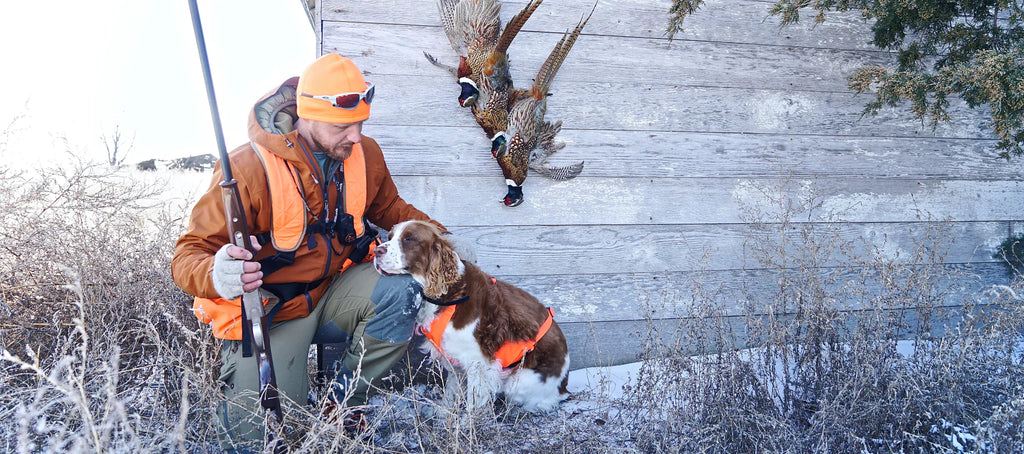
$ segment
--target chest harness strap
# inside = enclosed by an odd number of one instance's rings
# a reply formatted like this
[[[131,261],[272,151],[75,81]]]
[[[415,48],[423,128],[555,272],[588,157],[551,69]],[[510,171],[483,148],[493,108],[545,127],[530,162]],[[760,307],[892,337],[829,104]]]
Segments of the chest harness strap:
[[[353,251],[344,259],[341,272],[372,257],[372,250],[378,242],[375,229],[368,228],[363,217],[367,199],[366,186],[366,161],[360,144],[354,144],[351,155],[341,164],[328,183],[334,183],[336,201],[333,218],[327,219],[327,207],[329,203],[328,184],[324,186],[324,216],[319,218],[307,207],[302,185],[296,169],[291,164],[255,142],[250,144],[263,166],[270,197],[271,222],[270,231],[256,234],[259,244],[272,244],[277,253],[259,260],[264,276],[293,264],[303,238],[308,238],[307,247],[312,250],[318,246],[313,237],[320,235],[327,240],[330,251],[323,276],[310,282],[299,282],[264,284],[262,288],[277,296],[282,304],[305,294],[310,313],[314,309],[308,292],[322,285],[330,269],[331,258],[336,254],[332,242],[335,238],[343,245],[353,247]],[[243,327],[249,325],[239,299],[203,298],[195,297],[192,309],[201,322],[211,324],[215,337],[223,339],[242,340],[243,356],[250,354],[250,339]],[[282,306],[278,304],[267,315],[269,324],[273,324],[273,317]],[[307,212],[312,216],[314,222],[307,222]],[[298,142],[306,150],[303,141]]]

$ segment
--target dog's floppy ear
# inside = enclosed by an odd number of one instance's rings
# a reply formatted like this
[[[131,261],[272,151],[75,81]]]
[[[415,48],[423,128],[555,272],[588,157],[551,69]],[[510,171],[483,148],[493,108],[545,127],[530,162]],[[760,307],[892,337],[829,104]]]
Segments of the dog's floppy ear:
[[[431,247],[428,267],[425,278],[426,285],[422,293],[431,298],[438,298],[447,293],[449,286],[457,282],[460,278],[457,255],[449,244],[437,234]]]

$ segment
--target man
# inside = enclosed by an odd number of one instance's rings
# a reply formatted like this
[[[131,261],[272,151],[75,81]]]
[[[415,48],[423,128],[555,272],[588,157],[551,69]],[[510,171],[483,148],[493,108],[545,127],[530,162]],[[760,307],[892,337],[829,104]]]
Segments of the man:
[[[358,406],[365,404],[370,386],[402,356],[412,335],[420,288],[409,276],[380,276],[365,259],[365,247],[374,232],[363,220],[387,229],[404,220],[417,219],[437,223],[399,196],[376,141],[361,134],[363,121],[368,119],[374,92],[352,60],[331,53],[315,61],[299,78],[291,78],[256,103],[249,117],[249,143],[235,149],[229,157],[249,228],[261,245],[255,255],[230,244],[220,191],[221,167],[215,170],[212,184],[193,209],[188,229],[178,241],[172,264],[173,279],[183,290],[197,297],[193,308],[200,320],[210,324],[216,337],[224,339],[221,375],[227,400],[218,410],[224,449],[261,449],[262,427],[255,415],[259,382],[255,358],[242,356],[241,312],[237,296],[259,287],[271,323],[269,332],[278,387],[287,401],[306,403],[308,391],[307,352],[315,335],[352,336],[329,397],[341,407],[347,405],[346,428],[362,422]]]

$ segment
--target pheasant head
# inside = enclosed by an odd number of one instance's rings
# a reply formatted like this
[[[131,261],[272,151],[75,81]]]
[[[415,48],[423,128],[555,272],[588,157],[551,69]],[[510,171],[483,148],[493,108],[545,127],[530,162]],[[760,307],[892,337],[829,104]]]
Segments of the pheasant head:
[[[504,131],[498,131],[491,139],[491,149],[492,157],[496,158],[500,155],[504,155],[507,151],[508,147],[507,133]]]
[[[479,90],[476,83],[472,77],[472,70],[466,57],[460,55],[460,62],[457,71],[458,82],[461,88],[461,92],[458,99],[460,107],[469,107],[475,104],[479,96]]]

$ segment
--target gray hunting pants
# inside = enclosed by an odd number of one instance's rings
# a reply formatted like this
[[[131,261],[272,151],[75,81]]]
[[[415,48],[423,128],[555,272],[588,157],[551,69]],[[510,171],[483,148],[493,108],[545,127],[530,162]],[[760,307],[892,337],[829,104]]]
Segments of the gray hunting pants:
[[[381,277],[368,262],[353,267],[336,277],[312,313],[308,317],[272,323],[269,333],[274,367],[283,409],[287,415],[288,407],[307,404],[310,383],[307,367],[309,348],[315,336],[342,337],[349,334],[353,340],[345,353],[336,380],[332,383],[331,396],[334,401],[348,405],[363,405],[372,391],[372,387],[404,354],[413,332],[421,287],[408,275]],[[242,358],[241,341],[224,341],[220,379],[226,399],[218,408],[218,418],[222,431],[219,438],[223,449],[241,452],[262,450],[263,422],[258,400],[259,383],[256,360],[252,357]]]

